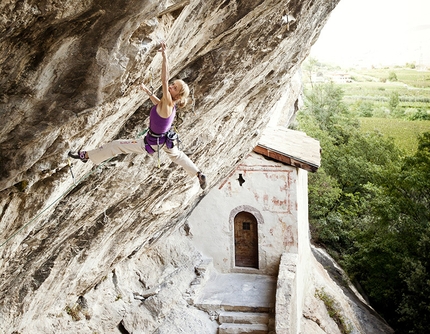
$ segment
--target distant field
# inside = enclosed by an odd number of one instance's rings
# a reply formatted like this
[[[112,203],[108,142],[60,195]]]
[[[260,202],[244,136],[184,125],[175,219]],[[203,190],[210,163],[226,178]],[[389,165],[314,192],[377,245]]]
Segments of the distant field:
[[[376,130],[388,137],[392,137],[396,145],[404,151],[406,155],[412,155],[416,152],[417,146],[417,135],[426,132],[430,131],[430,121],[409,121],[397,119],[379,118],[372,117],[370,118],[359,118],[363,132],[367,132]]]
[[[353,82],[340,85],[345,93],[345,102],[351,102],[362,100],[372,101],[378,105],[382,105],[386,104],[390,96],[393,92],[397,92],[400,100],[400,107],[407,108],[419,108],[430,109],[430,71],[423,71],[401,68],[388,68],[386,69],[351,70],[347,73],[353,78]],[[395,73],[398,80],[391,82],[387,80],[391,72]]]
[[[430,121],[411,121],[393,117],[389,117],[389,100],[395,91],[399,97],[399,105],[406,115],[412,115],[420,110],[430,112],[430,70],[423,71],[415,69],[395,67],[376,69],[345,69],[320,64],[319,68],[313,70],[321,82],[327,82],[332,81],[344,91],[343,101],[355,108],[356,102],[369,101],[373,117],[359,117],[362,130],[367,132],[376,130],[388,137],[392,137],[396,145],[408,155],[413,155],[417,148],[417,135],[430,130]],[[351,77],[352,82],[346,83],[340,83],[335,79],[340,77]],[[391,72],[395,73],[398,81],[388,81]],[[305,81],[307,87],[311,87],[308,74]]]
[[[398,68],[394,67],[392,68],[372,69],[368,69],[356,70],[358,69],[351,70],[351,74],[355,74],[359,77],[370,77],[377,78],[379,81],[388,79],[390,73],[393,72],[396,74],[398,81],[403,83],[412,87],[421,88],[430,88],[430,71],[423,71],[414,69],[402,68]]]
[[[406,108],[425,108],[430,109],[430,88],[410,88],[402,83],[396,82],[351,82],[353,83],[342,84],[338,84],[345,92],[344,96],[345,102],[353,102],[359,100],[363,100],[372,101],[378,104],[382,105],[387,103],[391,94],[394,92],[398,93],[400,101],[400,106]]]

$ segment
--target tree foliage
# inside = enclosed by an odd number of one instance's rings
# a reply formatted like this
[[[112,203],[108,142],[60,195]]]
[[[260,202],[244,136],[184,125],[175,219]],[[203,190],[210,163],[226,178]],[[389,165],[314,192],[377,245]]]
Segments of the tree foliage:
[[[318,69],[318,61],[316,58],[310,57],[309,57],[303,65],[303,69],[306,74],[311,85],[313,86],[313,77]]]
[[[389,73],[388,80],[393,82],[398,81],[398,80],[397,76],[395,72],[392,71]]]
[[[361,284],[373,305],[399,333],[422,333],[430,324],[430,132],[421,136],[416,154],[410,157],[403,157],[392,141],[376,133],[364,133],[360,130],[358,122],[342,101],[343,91],[332,84],[317,85],[310,92],[306,92],[305,106],[298,116],[300,128],[320,141],[322,149],[322,165],[318,172],[309,176],[309,214],[313,239],[327,248],[341,263],[352,278]]]
[[[404,111],[403,110],[400,106],[400,100],[398,92],[395,91],[391,93],[388,100],[388,107],[390,111],[392,117],[401,117],[404,115]]]
[[[354,112],[359,117],[372,117],[374,112],[374,106],[373,102],[369,101],[357,100],[359,101],[357,101],[350,105],[350,110]]]

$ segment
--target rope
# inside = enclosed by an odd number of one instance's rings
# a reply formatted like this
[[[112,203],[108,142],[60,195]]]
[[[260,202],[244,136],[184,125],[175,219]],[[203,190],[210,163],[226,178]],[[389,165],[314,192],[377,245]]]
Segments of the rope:
[[[160,168],[160,140],[159,142],[160,137],[157,137],[157,148],[158,164],[158,168]]]

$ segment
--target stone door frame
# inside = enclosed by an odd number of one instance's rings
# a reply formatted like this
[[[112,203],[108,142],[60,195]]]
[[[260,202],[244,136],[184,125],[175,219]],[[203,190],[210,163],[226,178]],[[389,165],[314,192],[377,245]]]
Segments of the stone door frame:
[[[264,260],[263,262],[260,244],[260,240],[262,240],[260,225],[264,223],[263,217],[260,212],[260,211],[253,207],[248,205],[240,205],[235,208],[230,212],[229,219],[229,227],[231,238],[230,244],[231,272],[253,273],[257,273],[264,270],[266,265]],[[246,212],[252,214],[255,218],[257,222],[258,236],[259,243],[258,246],[258,269],[249,267],[235,267],[235,229],[234,231],[235,224],[235,219],[236,215],[241,212]]]

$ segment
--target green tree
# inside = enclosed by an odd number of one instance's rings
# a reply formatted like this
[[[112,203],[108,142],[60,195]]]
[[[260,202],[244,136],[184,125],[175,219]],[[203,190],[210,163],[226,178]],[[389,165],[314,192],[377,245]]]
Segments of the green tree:
[[[387,140],[376,133],[361,133],[356,121],[342,102],[342,91],[331,84],[317,86],[311,91],[305,91],[305,108],[298,113],[299,128],[320,141],[322,149],[322,165],[318,172],[309,176],[309,216],[313,240],[324,245],[340,262],[350,276],[361,284],[375,309],[384,316],[397,333],[425,333],[430,327],[430,132],[420,136],[418,150],[414,156],[404,158],[391,140]]]
[[[429,113],[425,110],[419,109],[415,112],[410,114],[407,118],[407,119],[412,121],[419,120],[430,120],[430,113]]]
[[[390,94],[388,102],[388,105],[391,115],[395,117],[400,117],[404,115],[402,108],[400,106],[400,100],[398,92],[395,91]]]
[[[398,159],[398,152],[391,141],[386,140],[379,134],[362,134],[359,130],[359,125],[357,119],[353,118],[346,105],[342,102],[343,92],[340,88],[331,83],[315,86],[311,92],[306,92],[305,107],[298,115],[300,129],[320,141],[322,149],[322,166],[318,172],[310,176],[309,186],[310,220],[315,240],[328,246],[333,253],[343,254],[350,246],[353,241],[351,232],[353,227],[361,217],[367,215],[369,202],[371,194],[367,185],[376,182],[385,165],[390,164]]]
[[[425,133],[419,140],[419,146],[416,154],[412,157],[405,157],[399,170],[387,170],[384,177],[379,181],[378,199],[373,202],[371,224],[362,225],[362,231],[357,231],[354,248],[349,251],[343,262],[348,272],[356,278],[367,292],[373,305],[399,333],[424,333],[430,326],[430,194],[430,133]]]
[[[396,109],[398,108],[400,102],[399,97],[399,96],[398,92],[392,92],[389,97],[388,103],[390,111],[392,112]]]
[[[350,106],[351,111],[352,111],[359,117],[372,117],[373,115],[374,110],[374,106],[373,102],[369,101],[367,101],[359,100],[355,102]]]
[[[306,59],[306,60],[303,64],[303,69],[307,75],[310,83],[313,88],[313,77],[316,73],[318,71],[319,65],[318,66],[319,63],[317,59],[312,57],[310,57]]]
[[[395,72],[392,71],[389,73],[388,80],[393,82],[398,81],[397,76]]]
[[[326,84],[319,84],[312,88],[312,90],[304,93],[306,97],[305,104],[305,109],[301,111],[305,118],[308,116],[314,119],[320,130],[325,131],[334,131],[339,134],[343,131],[339,126],[355,127],[358,123],[350,117],[349,111],[346,105],[342,100],[344,95],[342,89],[332,83],[328,83]]]

